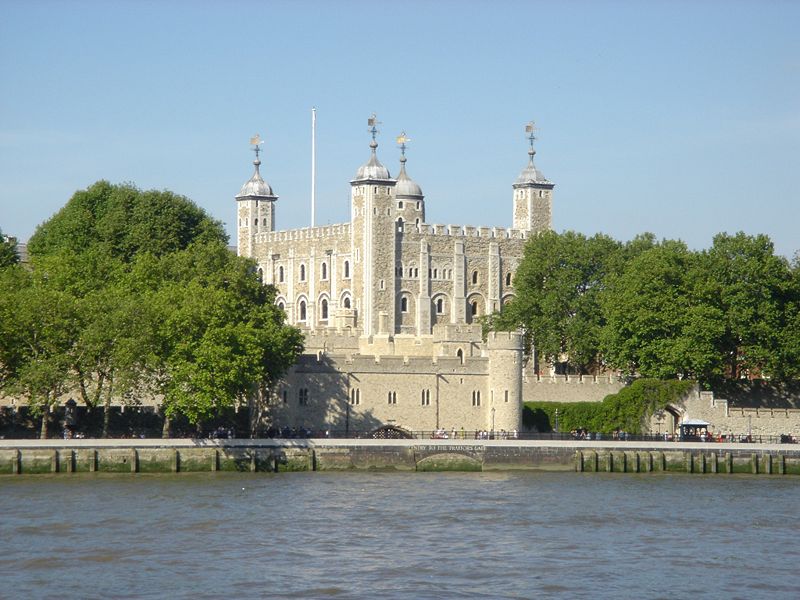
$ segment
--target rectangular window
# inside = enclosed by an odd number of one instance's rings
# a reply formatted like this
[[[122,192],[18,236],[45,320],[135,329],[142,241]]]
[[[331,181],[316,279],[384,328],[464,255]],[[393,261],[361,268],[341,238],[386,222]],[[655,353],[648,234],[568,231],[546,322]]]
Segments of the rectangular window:
[[[309,391],[307,388],[301,388],[299,391],[299,405],[304,406],[308,405]]]

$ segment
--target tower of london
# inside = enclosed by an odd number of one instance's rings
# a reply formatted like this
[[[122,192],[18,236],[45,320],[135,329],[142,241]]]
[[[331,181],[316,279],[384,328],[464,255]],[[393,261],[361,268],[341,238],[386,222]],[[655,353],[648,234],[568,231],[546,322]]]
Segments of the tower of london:
[[[276,286],[278,306],[285,311],[289,323],[301,328],[305,336],[305,354],[272,391],[269,409],[273,425],[342,431],[368,431],[387,424],[410,430],[519,430],[523,384],[523,346],[519,333],[490,332],[484,341],[479,317],[500,310],[515,295],[514,276],[528,238],[552,227],[553,184],[534,165],[533,136],[531,132],[528,162],[511,187],[511,228],[427,223],[423,189],[406,171],[406,137],[399,137],[399,169],[395,178],[379,159],[374,123],[369,155],[350,182],[350,222],[280,231],[274,228],[280,198],[262,176],[257,145],[254,173],[237,194],[237,254],[255,259],[262,282]]]

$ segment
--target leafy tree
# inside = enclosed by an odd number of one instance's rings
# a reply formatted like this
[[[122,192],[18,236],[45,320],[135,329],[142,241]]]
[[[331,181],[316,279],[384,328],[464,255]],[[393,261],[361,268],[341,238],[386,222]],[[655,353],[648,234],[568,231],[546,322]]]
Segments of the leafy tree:
[[[604,318],[599,305],[607,273],[616,263],[620,245],[609,237],[599,234],[587,239],[583,234],[568,231],[562,234],[546,232],[531,239],[525,247],[525,254],[515,276],[516,297],[494,319],[493,326],[503,329],[522,328],[539,353],[539,357],[554,364],[565,359],[576,369],[583,372],[599,362],[599,340]]]
[[[768,375],[779,379],[788,375],[785,351],[792,353],[786,346],[792,342],[784,336],[796,337],[798,330],[794,321],[796,285],[787,259],[775,255],[772,242],[767,235],[749,236],[740,232],[734,235],[722,233],[715,236],[712,247],[702,254],[707,286],[707,296],[723,313],[724,334],[720,351],[724,353],[729,377],[736,378],[741,374],[756,376]]]
[[[12,238],[7,238],[3,234],[1,229],[0,231],[0,269],[1,269],[19,262],[19,258],[16,241]]]
[[[274,307],[274,289],[260,285],[253,262],[230,254],[222,226],[185,198],[168,192],[141,191],[131,185],[112,185],[103,181],[75,194],[63,209],[38,229],[28,244],[34,271],[42,275],[54,290],[70,298],[76,329],[60,360],[66,365],[88,407],[105,406],[105,431],[112,399],[130,401],[147,394],[162,398],[165,417],[184,415],[196,425],[272,384],[294,361],[302,347],[300,330],[285,326],[283,312]]]
[[[659,378],[690,377],[708,377],[720,374],[722,369],[718,346],[723,330],[722,325],[723,315],[720,309],[703,301],[698,289],[704,281],[704,275],[698,267],[696,256],[688,250],[683,242],[666,241],[643,251],[630,261],[623,272],[610,281],[602,304],[606,320],[602,335],[604,355],[608,364],[630,375]]]
[[[24,396],[32,413],[41,416],[41,438],[47,437],[47,422],[49,409],[56,404],[60,395],[66,392],[71,382],[69,355],[76,333],[75,305],[74,300],[70,295],[54,288],[47,279],[17,266],[0,271],[0,384],[7,392]]]

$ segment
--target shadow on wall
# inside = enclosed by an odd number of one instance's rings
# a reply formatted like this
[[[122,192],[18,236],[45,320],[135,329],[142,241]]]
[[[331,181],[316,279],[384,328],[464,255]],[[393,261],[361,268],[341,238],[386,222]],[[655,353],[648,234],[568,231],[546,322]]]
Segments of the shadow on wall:
[[[800,409],[800,381],[780,384],[762,380],[726,382],[713,387],[715,398],[728,400],[731,407],[760,408]]]
[[[272,405],[266,415],[266,428],[273,433],[284,428],[305,429],[315,433],[327,431],[346,432],[360,432],[371,431],[385,424],[374,417],[372,411],[363,409],[364,399],[358,374],[340,371],[346,364],[336,363],[329,357],[323,354],[319,356],[304,356],[298,363],[293,374],[293,384],[284,403],[282,398],[278,398],[278,402]]]

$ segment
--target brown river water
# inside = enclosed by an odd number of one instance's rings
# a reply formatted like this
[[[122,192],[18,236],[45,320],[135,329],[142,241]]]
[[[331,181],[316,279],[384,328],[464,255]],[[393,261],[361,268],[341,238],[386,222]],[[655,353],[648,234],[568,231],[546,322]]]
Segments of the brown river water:
[[[800,599],[800,478],[771,476],[537,473],[218,473],[163,475],[73,475],[0,477],[0,598],[412,598],[741,598]]]

